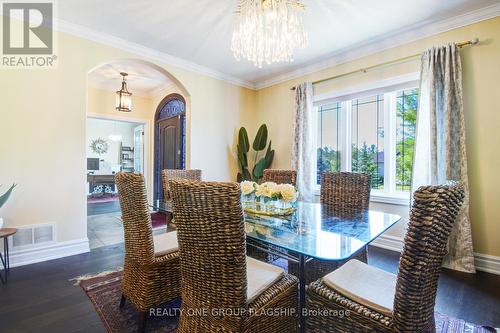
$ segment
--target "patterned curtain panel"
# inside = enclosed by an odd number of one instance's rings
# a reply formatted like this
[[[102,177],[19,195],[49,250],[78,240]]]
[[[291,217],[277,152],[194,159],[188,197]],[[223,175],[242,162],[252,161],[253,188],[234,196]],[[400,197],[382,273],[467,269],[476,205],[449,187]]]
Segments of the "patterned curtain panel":
[[[314,192],[316,185],[315,179],[317,162],[316,162],[315,137],[314,128],[315,124],[315,113],[313,110],[313,90],[312,83],[303,83],[295,87],[295,104],[293,126],[292,157],[292,166],[297,172],[297,185],[300,195],[300,200],[313,201]]]
[[[469,216],[469,190],[467,172],[465,126],[462,96],[462,70],[459,49],[453,44],[433,48],[423,53],[422,57],[419,110],[418,110],[412,187],[415,191],[419,186],[431,184],[442,184],[452,180],[461,182],[465,186],[466,194],[464,204],[453,229],[448,244],[448,253],[442,266],[461,271],[475,273],[470,221]]]

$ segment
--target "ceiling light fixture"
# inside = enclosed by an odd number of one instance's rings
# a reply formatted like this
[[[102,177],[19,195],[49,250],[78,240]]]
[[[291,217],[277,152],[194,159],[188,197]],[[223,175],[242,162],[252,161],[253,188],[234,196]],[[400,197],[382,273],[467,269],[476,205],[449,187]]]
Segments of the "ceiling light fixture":
[[[127,88],[126,77],[128,74],[124,72],[120,72],[120,74],[123,77],[121,89],[118,91],[116,91],[116,104],[115,108],[117,111],[124,112],[131,112],[132,110],[132,93],[129,92]]]
[[[237,23],[232,38],[231,48],[235,57],[238,61],[242,58],[252,61],[254,65],[260,68],[265,61],[268,65],[274,62],[286,62],[293,61],[293,51],[298,48],[304,48],[307,44],[307,35],[304,30],[303,21],[303,14],[306,8],[300,0],[239,0],[236,12],[237,16]]]

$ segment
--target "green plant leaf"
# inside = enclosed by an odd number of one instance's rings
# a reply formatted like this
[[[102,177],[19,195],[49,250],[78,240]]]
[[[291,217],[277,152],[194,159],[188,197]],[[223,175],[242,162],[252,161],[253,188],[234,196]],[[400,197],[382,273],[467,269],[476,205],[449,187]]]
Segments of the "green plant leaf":
[[[266,153],[265,160],[265,169],[267,169],[271,167],[274,157],[275,152],[276,151],[272,150],[268,153]]]
[[[252,177],[248,169],[246,168],[244,169],[243,170],[243,180],[252,180]]]
[[[246,153],[242,151],[241,147],[238,144],[237,148],[238,154],[238,159],[240,170],[249,166],[248,165],[247,157]]]
[[[263,176],[263,172],[265,168],[266,162],[265,158],[261,158],[255,165],[253,169],[253,173],[254,179],[256,182],[262,178]]]
[[[17,184],[13,184],[4,194],[0,196],[0,208],[6,203],[10,196],[13,190],[16,185]]]
[[[266,153],[266,156],[270,153],[271,149],[272,141],[270,140]]]
[[[267,127],[264,123],[263,125],[261,125],[257,133],[252,146],[255,151],[261,151],[266,148],[268,132]]]
[[[243,177],[241,173],[239,172],[238,171],[237,178],[237,182],[239,182],[239,183],[243,181]]]
[[[250,150],[249,141],[247,131],[245,128],[246,127],[241,127],[238,134],[238,144],[243,152],[246,153]]]

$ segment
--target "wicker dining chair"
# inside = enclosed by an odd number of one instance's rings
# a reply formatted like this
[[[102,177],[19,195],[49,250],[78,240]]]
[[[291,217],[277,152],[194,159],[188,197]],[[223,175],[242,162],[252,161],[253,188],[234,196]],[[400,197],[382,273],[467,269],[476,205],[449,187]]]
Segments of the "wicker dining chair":
[[[405,238],[397,276],[355,260],[350,261],[332,273],[310,284],[307,290],[308,306],[310,310],[329,310],[350,314],[343,317],[337,316],[317,316],[308,318],[308,332],[435,332],[434,310],[436,294],[441,265],[447,250],[447,241],[462,204],[464,195],[463,187],[457,184],[442,186],[427,186],[419,188],[415,193],[408,229]]]
[[[265,169],[263,172],[263,176],[262,181],[265,182],[274,182],[278,184],[290,184],[294,186],[296,186],[296,181],[297,175],[295,170],[289,170],[269,169]]]
[[[320,199],[321,203],[337,210],[367,210],[369,207],[371,183],[371,176],[366,173],[342,172],[323,172],[321,176],[321,186]]]
[[[296,187],[296,182],[297,174],[295,170],[266,169],[263,172],[262,182],[273,182],[279,184],[290,184]],[[254,247],[247,245],[247,254],[255,258],[260,260],[264,260],[268,262],[273,262],[279,258],[279,256],[272,254],[270,254]],[[287,252],[276,246],[269,245],[269,249],[270,248],[277,252]]]
[[[202,170],[196,169],[165,169],[161,171],[163,191],[164,196],[164,200],[170,200],[171,198],[170,190],[169,185],[169,181],[173,179],[187,179],[196,180],[200,181],[202,177]]]
[[[297,278],[287,274],[280,268],[245,256],[245,228],[240,197],[241,193],[239,185],[234,183],[200,182],[178,179],[170,182],[172,192],[174,214],[176,218],[180,253],[182,304],[178,332],[183,333],[201,332],[260,332],[288,333],[296,330],[297,298]],[[274,315],[281,309],[290,312]]]
[[[358,215],[362,214],[368,210],[369,206],[371,183],[371,176],[366,173],[336,172],[323,172],[321,178],[321,185],[320,200],[322,204],[323,214],[340,216],[353,218]],[[307,263],[306,278],[307,283],[314,281],[328,273],[333,271],[344,264],[348,260],[340,261],[329,261],[317,259],[313,259]],[[357,259],[363,262],[367,263],[367,248],[364,247],[349,259]],[[289,261],[289,272],[294,275],[298,270],[298,266],[296,263]]]
[[[134,173],[117,173],[114,178],[118,189],[124,229],[125,247],[125,258],[122,285],[122,295],[120,307],[124,306],[126,299],[140,312],[139,323],[139,331],[144,331],[148,310],[180,296],[180,278],[179,255],[176,232],[165,233],[153,236],[152,231],[151,217],[148,206],[145,183],[143,175]]]

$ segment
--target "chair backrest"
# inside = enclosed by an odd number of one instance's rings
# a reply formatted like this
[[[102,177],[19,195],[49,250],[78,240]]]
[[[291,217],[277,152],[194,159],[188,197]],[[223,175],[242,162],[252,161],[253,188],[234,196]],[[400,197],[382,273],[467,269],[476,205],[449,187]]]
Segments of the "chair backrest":
[[[425,332],[434,325],[434,309],[438,279],[443,259],[446,254],[447,242],[451,231],[463,203],[464,193],[463,187],[458,184],[449,185],[420,187],[414,194],[414,201],[411,212],[408,228],[404,242],[404,246],[399,265],[394,306],[394,324],[397,332]]]
[[[239,184],[235,183],[207,182],[194,181],[177,179],[169,181],[172,193],[173,213],[175,217],[180,255],[180,260],[182,295],[183,307],[202,309],[246,309],[247,286],[245,238],[244,220],[240,199],[241,193]],[[224,319],[226,324],[234,328],[239,327],[243,317],[237,316],[232,316]]]
[[[263,172],[263,176],[262,181],[265,182],[274,182],[278,184],[290,184],[294,186],[296,186],[296,181],[297,175],[295,170],[287,170],[269,169],[265,169]]]
[[[370,180],[371,178],[369,174],[365,173],[335,172],[323,172],[321,176],[321,190],[320,197],[321,203],[325,204],[334,209],[340,211],[366,210],[369,206],[371,184]]]
[[[171,195],[169,185],[169,181],[173,179],[187,179],[201,181],[202,171],[198,169],[165,169],[161,171],[162,178],[162,182],[164,197],[165,201],[171,199]]]
[[[124,229],[125,247],[126,256],[125,261],[129,260],[141,264],[147,264],[153,262],[154,258],[154,248],[152,232],[151,216],[149,210],[146,190],[144,178],[142,174],[120,172],[115,175],[115,182],[118,189]]]

